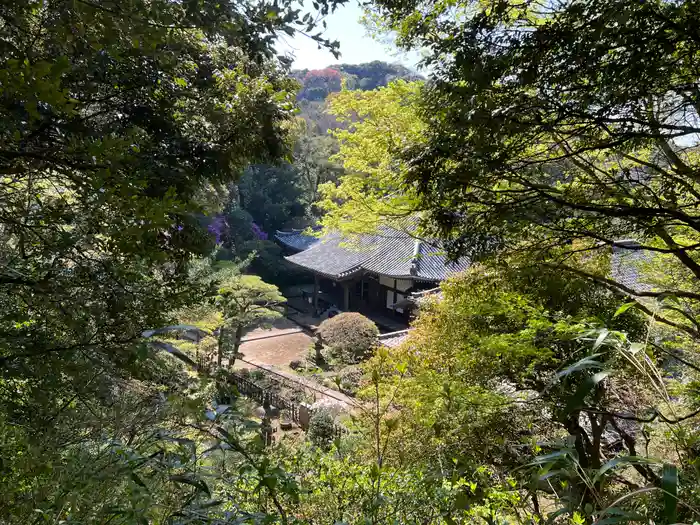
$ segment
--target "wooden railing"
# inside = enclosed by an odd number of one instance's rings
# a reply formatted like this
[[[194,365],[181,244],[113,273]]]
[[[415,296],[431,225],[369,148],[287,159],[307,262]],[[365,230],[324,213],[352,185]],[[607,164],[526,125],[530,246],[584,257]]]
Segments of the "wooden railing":
[[[299,424],[299,406],[298,404],[275,393],[264,389],[247,378],[235,373],[228,374],[228,382],[236,387],[237,391],[242,395],[254,400],[266,408],[272,406],[285,411],[292,421]]]
[[[266,408],[273,406],[284,411],[293,422],[300,426],[300,404],[290,400],[275,393],[266,390],[249,379],[234,372],[228,373],[228,383],[236,387],[237,392],[244,396],[254,400]],[[350,433],[345,426],[334,423],[334,437],[339,438]],[[232,403],[232,399],[222,396],[217,401],[222,404]],[[309,418],[312,414],[313,410],[309,408]]]
[[[296,425],[303,426],[300,421],[300,404],[262,387],[247,377],[235,372],[229,371],[226,375],[227,383],[235,387],[238,393],[255,401],[267,409],[272,406],[283,411]],[[215,367],[214,363],[206,356],[199,354],[195,357],[198,371],[210,374]],[[349,433],[347,428],[338,424],[334,424],[334,434],[337,439]],[[231,395],[223,392],[218,395],[216,400],[220,404],[229,404],[233,402]],[[309,419],[312,414],[312,409],[307,407]],[[284,381],[295,382],[286,377]],[[298,383],[308,389],[308,385]],[[245,362],[258,368],[262,367]],[[269,374],[274,372],[264,370]]]

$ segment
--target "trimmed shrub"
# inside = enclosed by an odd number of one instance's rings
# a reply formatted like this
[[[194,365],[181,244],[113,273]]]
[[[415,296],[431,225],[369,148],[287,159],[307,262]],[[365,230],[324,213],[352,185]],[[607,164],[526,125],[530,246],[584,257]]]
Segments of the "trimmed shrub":
[[[345,312],[322,322],[318,330],[325,344],[330,348],[333,356],[349,364],[357,363],[367,356],[377,343],[379,331],[375,324],[363,315],[353,312]]]

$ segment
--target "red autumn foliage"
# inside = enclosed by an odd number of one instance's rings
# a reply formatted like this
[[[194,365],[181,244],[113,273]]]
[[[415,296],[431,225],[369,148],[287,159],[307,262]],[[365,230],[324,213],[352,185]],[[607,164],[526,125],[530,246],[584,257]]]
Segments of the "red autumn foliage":
[[[323,69],[311,70],[307,72],[304,78],[304,84],[305,84],[319,80],[322,80],[327,82],[332,81],[341,81],[341,75],[339,71],[329,68],[325,68]]]

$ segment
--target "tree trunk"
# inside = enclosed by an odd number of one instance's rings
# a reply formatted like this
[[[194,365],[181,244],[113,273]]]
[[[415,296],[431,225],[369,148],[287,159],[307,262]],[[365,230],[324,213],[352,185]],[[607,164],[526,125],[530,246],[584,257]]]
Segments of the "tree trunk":
[[[218,345],[217,364],[220,369],[222,366],[224,338],[224,332],[225,330],[223,326],[219,330],[218,341]]]
[[[243,325],[239,324],[236,329],[234,342],[232,354],[229,360],[229,368],[233,369],[238,352],[241,342],[243,330]]]

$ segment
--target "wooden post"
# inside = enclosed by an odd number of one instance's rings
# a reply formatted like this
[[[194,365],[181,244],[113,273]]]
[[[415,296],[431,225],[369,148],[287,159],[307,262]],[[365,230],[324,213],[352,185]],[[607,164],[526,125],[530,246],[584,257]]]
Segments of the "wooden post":
[[[223,349],[224,343],[224,327],[222,326],[219,330],[218,342],[217,351],[217,365],[220,369],[222,367],[222,363],[224,348]]]
[[[311,414],[311,405],[304,403],[300,403],[299,407],[298,416],[298,424],[304,431],[308,431]]]
[[[318,311],[318,304],[319,282],[319,276],[316,274],[314,274],[314,281],[313,298],[312,302],[313,306],[314,315],[316,315]]]
[[[322,364],[323,360],[322,352],[323,344],[321,336],[318,330],[315,335],[316,337],[314,345],[315,353],[316,365],[319,366]]]
[[[349,306],[350,298],[350,291],[349,284],[348,282],[344,282],[342,283],[343,289],[343,310],[347,312],[348,311],[350,310],[350,304]]]
[[[243,333],[243,327],[240,323],[236,329],[234,343],[233,351],[229,359],[229,368],[233,369],[235,361],[238,356],[238,352],[240,347]]]

